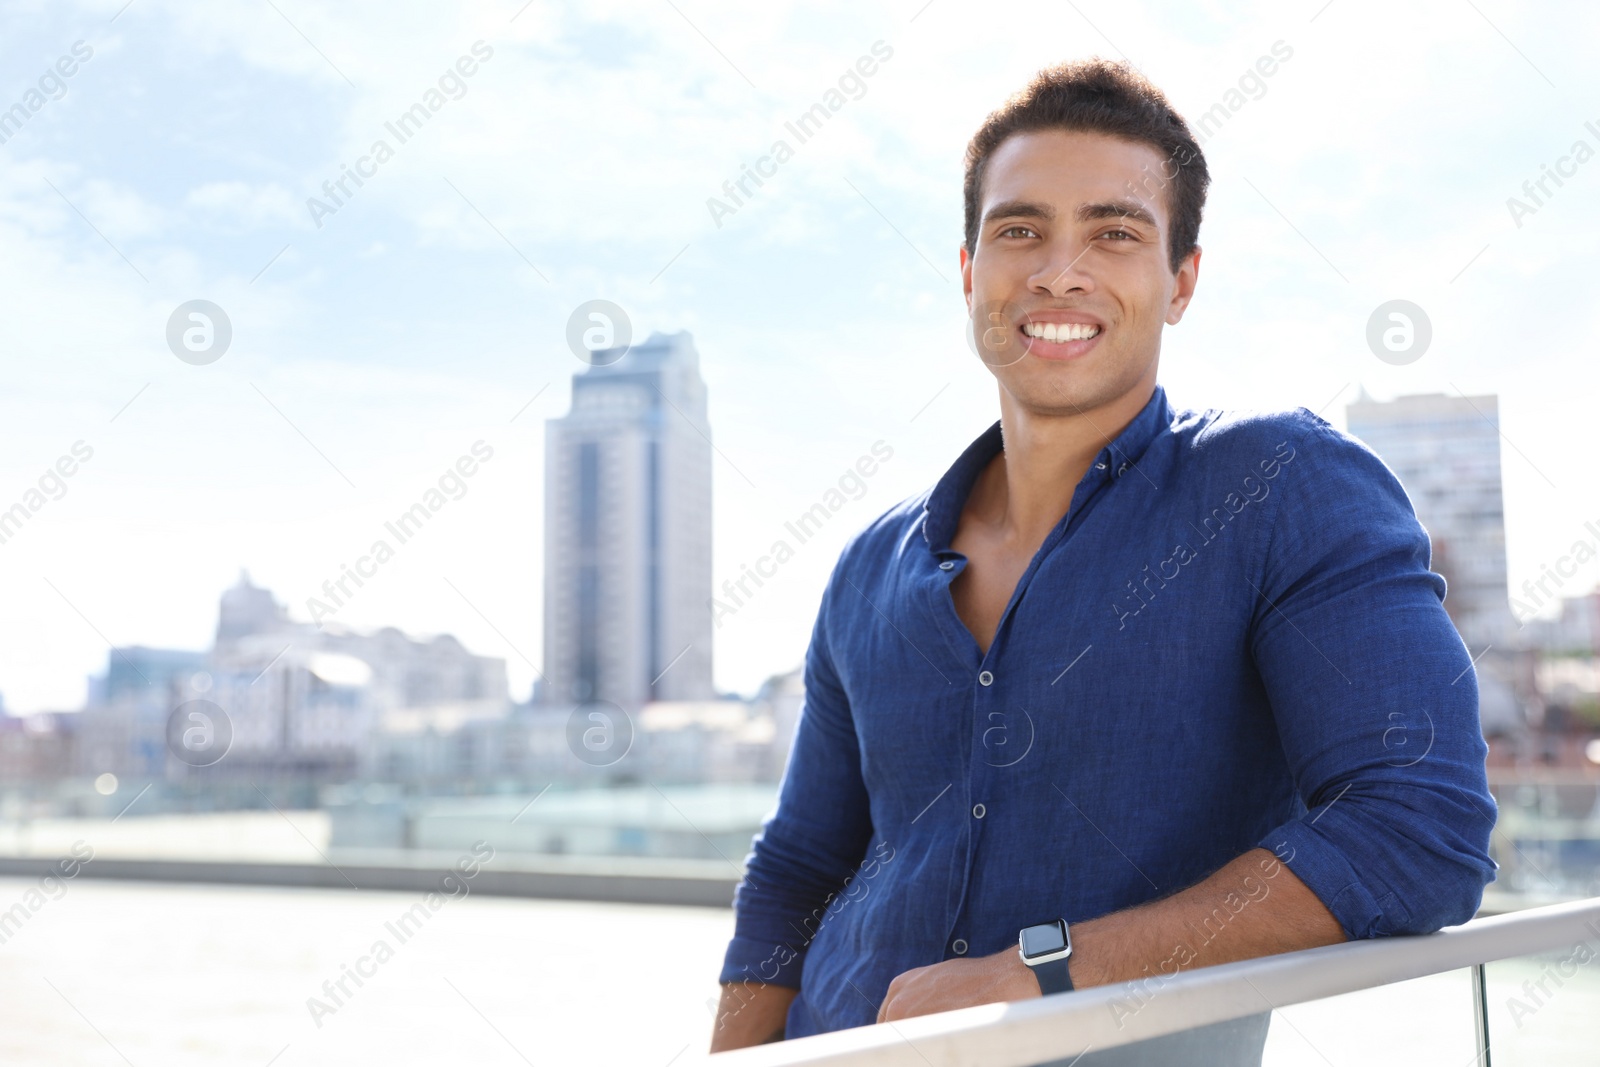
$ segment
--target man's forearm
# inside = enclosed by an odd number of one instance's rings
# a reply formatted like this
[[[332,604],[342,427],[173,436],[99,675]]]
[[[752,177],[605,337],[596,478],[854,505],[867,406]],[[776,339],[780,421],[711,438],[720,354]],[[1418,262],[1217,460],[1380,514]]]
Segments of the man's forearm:
[[[1203,881],[1173,896],[1071,926],[1074,949],[1070,964],[1074,985],[1081,988],[1135,979],[1346,941],[1342,926],[1308,887],[1269,851],[1257,848],[1239,857]]]
[[[788,1009],[798,990],[784,986],[748,982],[723,984],[710,1047],[712,1053],[762,1044],[783,1038]]]
[[[1068,963],[1075,989],[1176,973],[1189,969],[1345,941],[1343,928],[1315,894],[1269,851],[1257,849],[1242,855],[1205,880],[1173,896],[1070,926],[1073,950]],[[1040,996],[1039,983],[1011,946],[987,956],[949,960],[904,972],[891,982],[878,1014],[879,1023],[971,1006]]]

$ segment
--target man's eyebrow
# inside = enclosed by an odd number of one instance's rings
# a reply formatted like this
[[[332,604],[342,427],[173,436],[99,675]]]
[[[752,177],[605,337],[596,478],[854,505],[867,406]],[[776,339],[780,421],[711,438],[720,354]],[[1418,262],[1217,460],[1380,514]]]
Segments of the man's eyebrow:
[[[1079,222],[1087,222],[1109,219],[1129,220],[1141,223],[1155,229],[1159,229],[1157,221],[1151,212],[1139,201],[1131,199],[1121,199],[1114,201],[1089,203],[1080,206],[1074,214]]]
[[[1093,202],[1082,205],[1073,213],[1078,222],[1089,222],[1107,219],[1117,219],[1141,223],[1155,229],[1159,229],[1158,222],[1150,210],[1137,200],[1128,198],[1111,201]],[[983,221],[986,225],[999,218],[1031,218],[1052,222],[1056,216],[1056,211],[1050,204],[1023,200],[1009,200],[991,206],[984,214]]]
[[[1022,200],[1010,200],[993,205],[985,212],[983,220],[985,224],[997,218],[1034,218],[1049,221],[1055,219],[1055,209],[1047,204]]]

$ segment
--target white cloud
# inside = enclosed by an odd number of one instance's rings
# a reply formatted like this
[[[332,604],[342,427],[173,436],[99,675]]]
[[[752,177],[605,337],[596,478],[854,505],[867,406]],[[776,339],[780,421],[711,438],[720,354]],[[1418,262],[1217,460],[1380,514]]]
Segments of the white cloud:
[[[307,214],[301,201],[287,190],[277,184],[255,185],[247,181],[210,181],[191,190],[185,199],[186,204],[239,231],[258,230],[273,224],[309,228]]]

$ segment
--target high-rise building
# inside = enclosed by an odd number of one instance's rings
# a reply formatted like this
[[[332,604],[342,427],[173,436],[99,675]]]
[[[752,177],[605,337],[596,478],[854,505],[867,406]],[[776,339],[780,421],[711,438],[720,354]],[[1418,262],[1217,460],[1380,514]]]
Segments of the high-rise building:
[[[691,335],[651,333],[650,338],[624,351],[604,350],[591,354],[589,366],[573,376],[571,411],[546,426],[543,700],[556,704],[604,699],[632,711],[653,700],[704,700],[713,696],[711,592],[711,450],[706,393]]]
[[[1374,449],[1400,480],[1432,542],[1432,569],[1447,579],[1446,606],[1463,639],[1475,655],[1489,645],[1504,645],[1515,626],[1509,606],[1497,396],[1451,396],[1440,393],[1402,396],[1388,402],[1374,401],[1363,392],[1347,409],[1348,431]]]

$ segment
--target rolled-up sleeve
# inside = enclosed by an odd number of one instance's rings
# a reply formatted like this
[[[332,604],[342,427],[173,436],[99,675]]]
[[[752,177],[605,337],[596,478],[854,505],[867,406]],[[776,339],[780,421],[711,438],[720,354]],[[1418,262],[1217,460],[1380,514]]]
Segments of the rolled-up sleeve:
[[[862,860],[873,831],[850,705],[835,670],[828,646],[827,620],[834,595],[834,581],[829,581],[805,658],[805,696],[775,809],[766,817],[746,859],[746,873],[735,892],[736,931],[727,949],[719,982],[752,981],[799,988],[806,950],[831,897],[842,890]]]
[[[1430,543],[1397,479],[1368,448],[1317,420],[1303,436],[1279,486],[1278,512],[1268,528],[1253,625],[1252,650],[1301,799],[1308,810],[1261,839],[1330,909],[1351,939],[1427,932],[1471,919],[1496,868],[1487,851],[1497,809],[1488,790],[1474,665],[1443,606],[1446,580],[1428,570]]]

